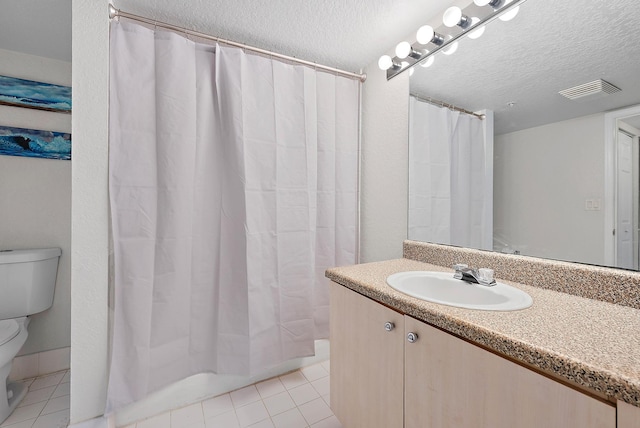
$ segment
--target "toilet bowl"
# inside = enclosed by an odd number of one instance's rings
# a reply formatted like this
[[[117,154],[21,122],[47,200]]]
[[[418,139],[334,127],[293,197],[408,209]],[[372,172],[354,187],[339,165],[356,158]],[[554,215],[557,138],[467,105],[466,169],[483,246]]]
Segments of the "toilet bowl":
[[[17,405],[23,398],[27,391],[25,384],[16,382],[6,382],[11,370],[12,361],[26,341],[28,335],[27,330],[28,318],[24,317],[21,322],[13,319],[0,321],[0,379],[5,380],[5,384],[0,381],[0,385],[6,384],[6,388],[0,388],[0,422],[7,418]]]
[[[29,315],[44,311],[52,305],[59,257],[62,252],[57,248],[0,251],[0,424],[6,419],[17,406],[27,392],[23,383],[8,382],[12,362],[26,341],[28,334]]]

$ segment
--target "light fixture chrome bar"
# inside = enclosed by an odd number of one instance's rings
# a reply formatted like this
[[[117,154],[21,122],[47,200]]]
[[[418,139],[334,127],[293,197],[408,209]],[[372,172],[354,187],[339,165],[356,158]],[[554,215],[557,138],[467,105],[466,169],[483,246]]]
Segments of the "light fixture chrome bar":
[[[513,0],[513,1],[493,11],[485,16],[479,19],[474,25],[470,25],[457,34],[453,35],[449,39],[445,39],[442,44],[435,44],[435,48],[427,52],[419,58],[411,57],[401,60],[396,57],[392,58],[394,63],[408,62],[408,65],[401,68],[389,68],[387,71],[387,81],[406,71],[435,54],[446,48],[453,43],[482,26],[487,24],[497,19],[503,14],[515,8],[527,0]],[[443,25],[434,30],[436,34],[442,34],[447,32],[448,28]],[[419,52],[421,51],[420,46],[425,46],[416,42],[412,46],[412,50]],[[414,60],[412,62],[406,61],[408,59]],[[464,13],[467,8],[462,12]]]
[[[280,59],[292,63],[301,64],[316,69],[358,80],[362,82],[366,81],[366,74],[361,74],[350,72],[304,60],[278,53],[228,40],[174,25],[119,10],[112,5],[109,5],[109,19],[123,18],[170,30],[187,35],[190,35],[201,39],[208,40],[235,47],[267,56]]]
[[[426,98],[411,94],[412,97],[421,102],[423,102],[446,108],[466,114],[474,116],[481,120],[485,120],[485,115],[473,112],[457,106],[429,97]]]

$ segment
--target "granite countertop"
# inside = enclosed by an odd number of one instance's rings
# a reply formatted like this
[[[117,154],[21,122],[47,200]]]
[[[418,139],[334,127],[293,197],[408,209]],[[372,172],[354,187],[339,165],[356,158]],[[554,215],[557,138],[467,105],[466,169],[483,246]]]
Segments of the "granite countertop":
[[[464,309],[422,301],[394,290],[386,284],[386,278],[395,272],[421,270],[452,272],[452,269],[407,259],[394,260],[327,269],[326,276],[331,280],[406,314],[546,373],[554,377],[582,387],[610,400],[619,400],[640,407],[640,310],[628,307],[498,279],[497,280],[524,290],[533,297],[533,305],[525,310],[501,312]]]

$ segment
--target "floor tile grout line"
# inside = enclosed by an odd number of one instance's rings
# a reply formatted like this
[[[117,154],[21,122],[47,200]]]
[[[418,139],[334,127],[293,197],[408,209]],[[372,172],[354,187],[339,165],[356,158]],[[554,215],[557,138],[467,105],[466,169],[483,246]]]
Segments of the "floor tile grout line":
[[[307,404],[319,398],[326,404],[319,391],[315,387],[312,382],[304,373],[301,369],[296,370],[302,375],[306,382],[288,390],[285,385],[285,390],[291,399],[295,406],[294,408],[286,410],[275,415],[270,415],[269,413],[269,418],[274,425],[273,417],[291,410],[296,408],[303,418],[306,424],[306,428],[312,427],[311,425],[299,408],[302,405]],[[303,403],[298,404],[295,400],[291,394],[290,390],[306,385],[304,384],[309,384],[313,390],[318,394],[318,397],[312,399]],[[317,423],[322,421],[331,417],[331,416],[326,417],[316,422]],[[319,380],[327,376],[322,377],[314,380]],[[295,371],[291,373],[295,373]]]
[[[37,379],[55,375],[64,372],[63,376],[60,379],[56,384],[48,386],[51,387],[55,387],[51,394],[53,395],[58,386],[62,384],[62,381],[66,375],[70,370],[66,369],[51,373],[46,374],[23,380],[19,380],[22,382],[29,381],[29,385],[27,387],[27,395],[31,390],[31,386]],[[51,400],[51,396],[46,400],[40,401],[31,404],[39,404],[45,401],[45,404],[36,417],[21,421],[11,425],[4,426],[3,428],[9,428],[13,425],[22,424],[20,423],[26,422],[32,419],[31,428],[41,416],[47,416],[42,414],[42,413]],[[36,391],[44,389],[49,387],[45,387],[32,391]],[[68,409],[62,409],[59,411],[66,410]]]
[[[329,394],[323,395],[312,383],[330,376],[330,371],[322,363],[317,363],[324,369],[327,374],[311,381],[304,374],[301,368],[296,370],[254,383],[210,398],[204,399],[199,402],[205,427],[207,419],[204,410],[204,401],[218,397],[228,395],[231,403],[231,408],[228,412],[232,410],[237,422],[240,422],[237,411],[239,409],[252,404],[260,402],[267,412],[267,417],[256,422],[269,421],[275,426],[274,417],[295,409],[302,417],[305,423],[305,428],[310,428],[311,425],[300,409],[299,407],[320,399],[322,404],[324,404],[330,408],[324,397]],[[286,392],[288,396],[294,404],[294,407],[275,414],[271,415],[264,400],[273,397],[282,393]],[[236,407],[236,405],[231,393],[251,386],[253,386],[257,393],[258,399]],[[295,401],[291,392],[294,389],[304,386],[306,384],[310,384],[312,389],[318,395],[310,400],[299,404]],[[277,378],[285,390],[265,397],[257,386],[258,383],[266,382]],[[282,378],[282,377],[298,372],[304,380],[301,384],[288,388]],[[170,428],[182,428],[173,426],[171,419],[171,413],[179,409],[173,409],[168,411]],[[316,424],[336,416],[331,411],[331,415],[314,422]],[[137,428],[140,421],[127,425],[128,428]],[[222,415],[223,413],[213,416],[209,419]]]
[[[40,411],[33,424],[32,423],[32,427],[40,416],[44,416],[42,413],[48,404],[50,400],[50,397]],[[65,373],[60,379],[60,381],[54,385],[55,387],[54,391],[51,393],[53,394],[66,374],[66,370]],[[56,374],[57,372],[52,374],[43,376],[41,377],[44,377]],[[30,392],[28,387],[27,393]],[[40,389],[45,389],[43,388],[42,388]]]

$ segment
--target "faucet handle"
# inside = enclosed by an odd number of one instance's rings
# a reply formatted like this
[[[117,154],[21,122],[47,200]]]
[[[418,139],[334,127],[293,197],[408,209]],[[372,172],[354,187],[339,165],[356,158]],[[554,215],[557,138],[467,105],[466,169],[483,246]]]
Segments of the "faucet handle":
[[[494,270],[492,269],[485,268],[481,268],[478,270],[479,274],[479,279],[480,279],[488,283],[492,282],[494,278]]]
[[[492,269],[485,268],[481,268],[479,269],[478,270],[478,282],[483,285],[487,285],[490,286],[495,285],[494,274],[494,270]]]
[[[468,269],[468,265],[467,264],[457,263],[459,264],[454,264],[453,268],[455,271],[454,275],[454,279],[462,279],[463,275],[462,274],[462,270],[464,269]]]

